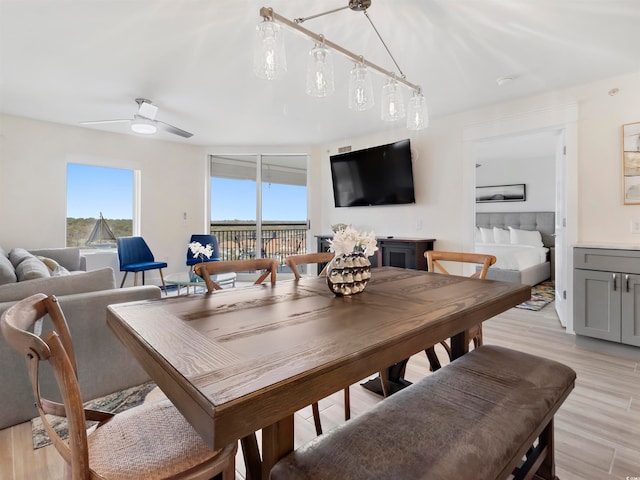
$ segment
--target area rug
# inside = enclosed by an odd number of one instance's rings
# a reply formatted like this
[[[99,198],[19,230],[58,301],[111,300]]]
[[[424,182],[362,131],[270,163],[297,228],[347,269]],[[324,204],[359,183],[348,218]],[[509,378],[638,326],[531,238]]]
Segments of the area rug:
[[[143,403],[148,393],[157,386],[152,382],[148,382],[141,385],[136,386],[120,391],[89,401],[84,404],[86,408],[113,413],[118,413]],[[32,428],[33,449],[37,449],[49,445],[51,442],[44,428],[42,421],[39,416],[31,420]],[[46,415],[55,430],[63,440],[68,438],[68,428],[66,418],[50,415]],[[98,423],[87,421],[87,428]]]
[[[534,311],[539,311],[547,305],[555,300],[555,286],[553,281],[546,281],[531,287],[532,294],[531,299],[516,306],[516,308],[524,309]]]

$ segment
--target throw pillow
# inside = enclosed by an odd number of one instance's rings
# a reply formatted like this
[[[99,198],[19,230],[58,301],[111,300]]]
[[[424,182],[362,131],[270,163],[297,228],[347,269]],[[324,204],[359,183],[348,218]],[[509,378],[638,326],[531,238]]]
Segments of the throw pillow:
[[[524,245],[528,245],[538,247],[543,247],[542,238],[540,232],[535,230],[531,231],[515,229],[509,226],[510,234],[510,243],[513,244]]]
[[[12,249],[9,253],[9,258],[14,267],[17,268],[19,264],[27,258],[34,257],[31,253],[26,250],[22,248],[17,247]]]
[[[495,243],[494,232],[493,234],[493,229],[486,228],[480,227],[481,235],[483,243]]]
[[[65,267],[61,266],[58,262],[53,259],[46,257],[41,256],[37,256],[38,259],[44,263],[47,267],[52,277],[70,275],[70,273]]]
[[[51,276],[49,270],[45,264],[34,256],[30,256],[32,257],[23,259],[16,268],[16,273],[19,282],[41,278],[46,278]]]
[[[500,244],[509,244],[510,242],[510,232],[507,230],[501,228],[495,227],[493,229],[493,233],[495,241],[495,243]]]
[[[17,280],[14,267],[10,261],[6,256],[0,255],[0,285],[15,283]]]

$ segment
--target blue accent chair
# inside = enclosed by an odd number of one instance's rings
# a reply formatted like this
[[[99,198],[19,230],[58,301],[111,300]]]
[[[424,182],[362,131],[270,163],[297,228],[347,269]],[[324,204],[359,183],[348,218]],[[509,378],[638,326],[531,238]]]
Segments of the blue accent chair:
[[[145,241],[142,237],[119,237],[117,240],[117,248],[120,268],[125,274],[120,286],[122,288],[125,282],[128,272],[134,272],[134,286],[137,286],[137,276],[138,272],[142,272],[142,283],[144,286],[145,280],[144,271],[158,269],[160,273],[163,287],[166,293],[166,286],[161,269],[167,267],[167,262],[156,262],[154,258],[153,254]]]
[[[186,261],[186,265],[192,267],[199,263],[211,261],[220,261],[220,252],[217,238],[215,235],[205,234],[193,234],[191,237],[190,242],[199,242],[202,246],[211,245],[213,252],[210,258],[206,258],[202,259],[197,257],[194,258],[193,254],[189,248],[187,248]]]

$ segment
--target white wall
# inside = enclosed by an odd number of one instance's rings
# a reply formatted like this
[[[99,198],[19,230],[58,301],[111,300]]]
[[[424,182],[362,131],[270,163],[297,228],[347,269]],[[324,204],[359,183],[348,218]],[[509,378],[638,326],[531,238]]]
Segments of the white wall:
[[[567,220],[576,227],[575,240],[593,242],[616,242],[639,243],[640,237],[630,234],[630,220],[640,219],[640,206],[624,206],[622,199],[621,164],[621,124],[640,121],[640,74],[632,74],[433,120],[427,131],[409,132],[402,127],[359,138],[346,138],[339,142],[312,148],[279,149],[299,153],[310,150],[310,178],[309,207],[312,223],[311,235],[330,232],[330,225],[338,222],[349,223],[381,235],[436,238],[438,249],[470,249],[473,237],[475,167],[463,133],[469,128],[498,120],[508,126],[512,117],[574,103],[578,105],[578,130],[577,161],[568,171],[578,186],[568,193],[577,203],[576,214]],[[205,231],[208,177],[207,153],[246,153],[246,148],[226,149],[214,148],[204,149],[139,137],[106,133],[78,127],[65,126],[0,115],[0,245],[6,249],[19,245],[27,247],[63,246],[65,242],[66,194],[65,178],[67,161],[141,170],[142,175],[141,234],[147,239],[158,258],[169,261],[169,272],[182,269],[185,253],[185,241],[191,233]],[[402,206],[334,208],[328,157],[341,146],[349,145],[356,149],[403,139],[410,138],[415,152],[414,165],[416,205]],[[619,88],[619,94],[611,98],[606,93],[613,87]],[[189,211],[189,220],[183,225],[182,211]],[[496,135],[510,132],[497,131]]]
[[[163,142],[135,136],[108,133],[9,116],[0,116],[0,245],[7,251],[16,246],[28,248],[51,247],[64,247],[66,240],[66,165],[70,162],[137,170],[141,172],[140,233],[150,246],[157,260],[169,262],[168,272],[181,270],[184,266],[188,239],[192,233],[203,233],[208,231],[205,219],[206,175],[206,153],[204,149],[170,142]],[[149,272],[147,283],[160,283],[156,272]],[[183,221],[183,212],[187,212],[187,222]]]
[[[633,74],[544,94],[434,120],[427,130],[408,135],[406,130],[388,131],[359,138],[349,138],[322,148],[320,157],[322,177],[314,181],[311,187],[316,194],[322,194],[322,233],[327,233],[331,224],[341,222],[375,230],[377,234],[416,237],[436,237],[438,248],[470,248],[472,240],[471,228],[473,224],[475,164],[464,164],[464,157],[473,158],[465,150],[463,139],[465,129],[502,119],[506,125],[512,117],[574,103],[578,104],[578,162],[569,173],[577,177],[578,193],[570,192],[578,201],[577,217],[567,220],[578,224],[576,241],[640,243],[640,237],[631,235],[629,225],[632,219],[640,219],[640,206],[623,206],[621,184],[621,124],[640,121],[640,72]],[[341,146],[350,145],[357,149],[411,137],[412,146],[418,154],[413,164],[416,189],[416,205],[407,206],[334,208],[332,201],[331,180],[328,157]],[[615,87],[619,89],[618,95],[611,97],[606,92]],[[496,130],[496,136],[509,132]]]
[[[509,159],[499,158],[481,161],[481,166],[476,168],[475,173],[477,186],[525,184],[526,192],[526,200],[521,202],[476,203],[476,212],[493,212],[510,211],[514,212],[539,211],[555,211],[555,156],[544,156],[546,157]]]

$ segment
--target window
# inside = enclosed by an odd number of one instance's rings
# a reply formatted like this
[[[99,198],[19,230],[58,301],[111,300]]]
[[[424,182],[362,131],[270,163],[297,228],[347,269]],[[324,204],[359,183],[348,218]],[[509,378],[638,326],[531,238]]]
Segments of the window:
[[[134,171],[123,169],[68,163],[67,168],[67,246],[74,246],[90,248],[95,247],[115,247],[115,239],[110,238],[109,231],[115,237],[132,235],[133,229],[134,181]],[[100,223],[102,217],[105,223]]]

